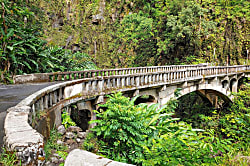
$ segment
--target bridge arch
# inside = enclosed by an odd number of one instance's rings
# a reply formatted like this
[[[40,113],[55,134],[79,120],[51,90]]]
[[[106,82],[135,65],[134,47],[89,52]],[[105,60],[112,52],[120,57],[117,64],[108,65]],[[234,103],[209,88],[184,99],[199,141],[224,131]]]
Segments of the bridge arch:
[[[180,90],[180,95],[177,97],[179,98],[192,92],[197,92],[204,97],[206,97],[211,103],[215,103],[213,96],[211,94],[218,96],[226,102],[228,102],[226,103],[232,102],[231,97],[231,92],[224,88],[223,89],[221,84],[221,86],[215,86],[211,84],[199,84],[201,85],[185,87]],[[174,92],[176,89],[176,87],[169,87],[164,91],[168,94],[161,98],[160,103],[162,105],[166,104],[171,98],[176,98],[174,94]],[[171,92],[167,92],[170,91],[171,89]],[[165,93],[164,92],[160,92],[163,93]]]
[[[141,103],[145,103],[149,104],[153,103],[157,103],[157,101],[156,97],[155,97],[152,95],[141,95],[138,97],[137,98],[134,103],[136,105],[140,104]]]

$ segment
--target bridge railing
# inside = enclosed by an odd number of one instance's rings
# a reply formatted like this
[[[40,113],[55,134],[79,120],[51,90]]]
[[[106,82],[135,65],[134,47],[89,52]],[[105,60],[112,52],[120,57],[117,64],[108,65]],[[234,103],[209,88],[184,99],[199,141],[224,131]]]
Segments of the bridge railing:
[[[184,69],[180,69],[173,71],[167,69],[156,71],[158,69],[151,69],[151,71],[136,73],[131,71],[125,75],[98,75],[94,77],[59,83],[41,90],[31,95],[22,101],[16,106],[9,109],[5,121],[5,144],[8,151],[16,151],[19,158],[22,158],[28,164],[36,160],[40,160],[44,156],[43,147],[43,136],[38,134],[37,131],[30,126],[32,122],[33,117],[36,117],[39,112],[44,111],[49,114],[53,111],[59,111],[59,114],[53,115],[55,120],[48,118],[45,124],[54,125],[56,120],[61,119],[60,113],[62,108],[75,102],[118,91],[136,90],[150,87],[159,86],[186,81],[197,80],[201,80],[207,77],[212,76],[216,77],[221,75],[222,76],[248,71],[250,70],[250,66],[245,66],[231,66],[223,67],[225,66],[211,67],[201,67]],[[22,133],[22,136],[28,136],[26,139],[18,139],[18,145],[15,141],[17,136],[16,133]],[[36,139],[31,139],[27,142],[28,138],[34,138]],[[44,160],[38,161],[42,163]],[[40,153],[33,153],[38,152]]]
[[[110,69],[96,70],[76,71],[63,72],[43,73],[38,73],[23,75],[18,75],[14,77],[14,83],[18,83],[37,82],[45,82],[64,81],[74,80],[78,79],[89,78],[100,76],[106,76],[123,75],[134,74],[145,73],[149,73],[165,71],[175,71],[185,69],[198,68],[206,66],[207,65],[170,65],[168,66],[160,66],[142,67],[126,68]]]
[[[176,81],[181,81],[191,79],[197,77],[203,78],[205,76],[235,73],[245,71],[250,69],[249,66],[232,66],[224,67],[226,66],[208,67],[192,68],[188,69],[184,69],[173,71],[163,70],[155,72],[156,71],[149,72],[128,74],[124,75],[100,76],[96,76],[92,78],[79,79],[78,81],[71,82],[60,85],[55,88],[50,89],[45,92],[47,93],[42,93],[35,97],[30,103],[26,103],[27,105],[32,106],[33,113],[35,114],[35,110],[42,110],[47,109],[51,107],[65,98],[64,92],[66,87],[71,86],[75,84],[82,84],[81,88],[81,92],[84,94],[95,93],[93,92],[111,91],[120,89],[124,87],[130,87],[147,86],[157,84],[163,84],[170,83]]]

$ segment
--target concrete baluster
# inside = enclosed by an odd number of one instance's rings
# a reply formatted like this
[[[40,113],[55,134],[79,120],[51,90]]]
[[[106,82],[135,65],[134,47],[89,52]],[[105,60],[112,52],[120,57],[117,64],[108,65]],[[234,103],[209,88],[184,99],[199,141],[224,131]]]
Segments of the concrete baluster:
[[[85,83],[86,85],[86,92],[89,93],[87,92],[91,91],[91,81],[89,81]]]
[[[108,77],[106,85],[106,86],[108,90],[111,86],[111,82],[109,78]]]
[[[52,82],[56,81],[55,80],[55,76],[54,73],[51,79]]]
[[[162,74],[158,74],[159,76],[159,82],[162,82],[163,78],[163,75]]]
[[[53,92],[52,92],[50,93],[49,94],[49,107],[53,106]]]
[[[152,75],[151,73],[148,77],[148,83],[152,83]]]
[[[90,82],[92,82],[92,90],[95,91],[97,90],[97,81],[95,80]]]
[[[126,83],[125,81],[125,86],[129,86],[130,84],[130,77],[126,77],[125,79]]]
[[[167,74],[165,72],[163,75],[163,81],[166,82],[167,80]]]
[[[44,106],[43,97],[41,97],[39,101],[39,106],[40,110],[38,111],[43,111],[44,110]]]
[[[72,80],[72,74],[70,72],[69,76],[69,80]]]
[[[49,108],[48,103],[49,103],[48,100],[49,98],[47,93],[44,97],[44,109],[48,109]]]
[[[62,79],[62,75],[60,73],[57,78],[58,81],[61,81]]]
[[[35,111],[40,111],[41,110],[40,105],[40,100],[37,100],[35,103]]]
[[[63,92],[62,88],[59,88],[58,100],[59,102],[62,98],[63,100]]]
[[[156,83],[160,82],[159,81],[159,74],[156,74]]]
[[[135,76],[131,77],[130,81],[130,85],[133,86],[135,85],[135,77],[133,77]]]
[[[144,76],[140,76],[139,79],[140,77],[140,85],[144,85]]]
[[[104,80],[102,79],[103,80],[98,80],[98,89],[101,93],[104,87]]]
[[[136,88],[137,87],[141,86],[140,85],[140,77],[138,75],[135,79]]]
[[[32,112],[33,117],[36,117],[36,111],[35,104],[32,104],[31,110]],[[31,123],[32,123],[32,122],[31,121]]]
[[[54,91],[52,94],[52,105],[57,103],[57,91]]]
[[[120,78],[116,78],[117,83],[116,86],[118,89],[121,85],[121,81]]]
[[[112,86],[110,87],[115,88],[116,86],[116,82],[117,82],[115,78],[112,78]]]
[[[125,77],[122,77],[121,80],[121,87],[124,87],[125,85]]]
[[[145,84],[148,84],[149,82],[149,80],[148,75],[145,75],[145,79],[144,80]]]

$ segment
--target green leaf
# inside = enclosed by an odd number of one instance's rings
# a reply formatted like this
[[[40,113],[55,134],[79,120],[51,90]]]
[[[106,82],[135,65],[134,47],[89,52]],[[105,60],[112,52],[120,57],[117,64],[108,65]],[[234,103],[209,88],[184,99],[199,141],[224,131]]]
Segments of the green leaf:
[[[31,70],[32,70],[31,66],[25,61],[23,61],[24,64]]]
[[[11,51],[13,51],[14,47],[10,46],[7,46],[7,48]]]
[[[35,47],[33,45],[29,44],[24,44],[28,46],[35,52],[37,51]]]
[[[11,28],[7,35],[7,39],[12,36],[13,36],[14,32],[14,30],[15,29]]]

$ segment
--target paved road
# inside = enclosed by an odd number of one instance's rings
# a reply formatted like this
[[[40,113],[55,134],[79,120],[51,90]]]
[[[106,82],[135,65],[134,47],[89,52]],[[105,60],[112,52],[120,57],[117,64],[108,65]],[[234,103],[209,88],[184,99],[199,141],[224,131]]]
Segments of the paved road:
[[[28,84],[10,85],[0,85],[0,151],[1,153],[1,148],[3,144],[4,128],[3,130],[4,124],[4,120],[6,116],[6,110],[11,107],[16,105],[17,104],[22,100],[31,94],[50,85],[52,85],[57,83],[59,82],[54,82],[52,83],[46,83],[32,84]]]

